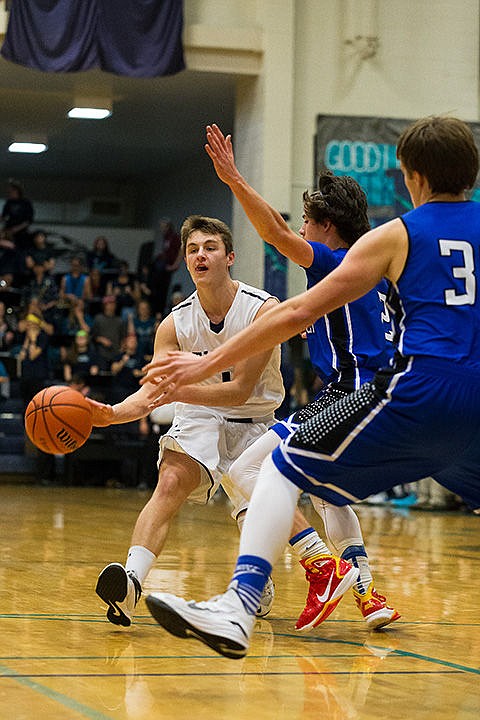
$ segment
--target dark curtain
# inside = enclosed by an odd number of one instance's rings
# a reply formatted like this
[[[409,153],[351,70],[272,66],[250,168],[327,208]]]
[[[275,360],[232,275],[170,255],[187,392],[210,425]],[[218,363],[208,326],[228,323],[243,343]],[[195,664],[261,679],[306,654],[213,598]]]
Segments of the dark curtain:
[[[183,0],[69,0],[13,0],[5,39],[1,52],[4,59],[45,72],[75,72],[98,68],[107,72],[135,77],[151,77],[174,74],[185,68],[182,41],[183,19]]]

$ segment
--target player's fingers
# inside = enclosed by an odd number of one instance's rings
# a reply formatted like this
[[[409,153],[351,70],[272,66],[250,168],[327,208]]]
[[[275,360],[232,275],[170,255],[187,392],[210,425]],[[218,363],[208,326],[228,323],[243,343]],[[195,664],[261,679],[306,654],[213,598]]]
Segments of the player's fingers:
[[[99,402],[87,396],[85,398],[87,402],[92,408],[96,408],[100,409],[105,407],[105,404]]]

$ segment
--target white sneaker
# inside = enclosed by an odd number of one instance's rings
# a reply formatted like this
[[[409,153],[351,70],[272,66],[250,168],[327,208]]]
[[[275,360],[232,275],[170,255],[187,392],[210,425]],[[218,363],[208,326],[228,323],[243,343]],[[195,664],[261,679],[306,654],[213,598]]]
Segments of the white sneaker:
[[[275,593],[275,586],[271,577],[269,576],[261,597],[259,607],[256,612],[256,618],[262,618],[267,616],[271,609],[274,601]]]
[[[234,659],[245,657],[256,618],[247,612],[235,589],[229,589],[222,595],[217,596],[208,601],[199,602],[189,601],[167,593],[152,593],[146,597],[146,603],[149,610],[156,621],[170,633],[181,638],[196,638],[223,656]]]
[[[141,588],[140,583],[134,573],[127,573],[126,569],[119,563],[111,563],[104,568],[100,574],[97,581],[96,590],[97,595],[109,606],[107,613],[107,619],[112,623],[126,627],[130,626],[135,607],[141,595]]]

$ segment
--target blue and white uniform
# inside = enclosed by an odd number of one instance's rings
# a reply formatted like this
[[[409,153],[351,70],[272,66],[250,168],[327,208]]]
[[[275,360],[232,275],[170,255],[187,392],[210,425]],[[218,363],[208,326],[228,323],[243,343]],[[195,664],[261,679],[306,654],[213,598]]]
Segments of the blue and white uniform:
[[[430,202],[404,215],[402,219],[408,234],[409,251],[404,269],[395,287],[400,303],[398,350],[392,367],[379,370],[371,381],[323,412],[305,422],[273,452],[273,460],[278,469],[297,486],[336,505],[345,505],[400,484],[431,475],[451,491],[457,493],[474,509],[480,509],[480,306],[477,278],[480,265],[480,204],[466,201],[452,203]]]
[[[387,306],[388,284],[383,280],[378,286],[356,301],[349,303],[319,319],[306,332],[310,358],[314,369],[325,385],[315,399],[302,409],[275,424],[272,428],[281,438],[285,438],[297,429],[300,423],[321,411],[337,400],[359,388],[362,384],[373,377],[378,368],[388,365],[393,353],[391,324]],[[314,255],[311,267],[305,268],[308,289],[315,285],[339,265],[347,252],[347,248],[340,248],[333,251],[321,242],[310,242]]]

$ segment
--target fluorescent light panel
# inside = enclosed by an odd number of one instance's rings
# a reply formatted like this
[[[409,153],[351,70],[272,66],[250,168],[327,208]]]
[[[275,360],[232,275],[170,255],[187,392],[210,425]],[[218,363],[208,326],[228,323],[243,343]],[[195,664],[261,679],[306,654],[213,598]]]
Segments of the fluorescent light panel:
[[[106,108],[86,107],[75,107],[68,111],[68,117],[78,119],[87,119],[100,120],[109,117],[112,113],[111,109]]]
[[[22,142],[16,141],[11,143],[8,149],[11,152],[23,153],[38,154],[43,152],[47,150],[47,146],[45,143],[31,142]]]

